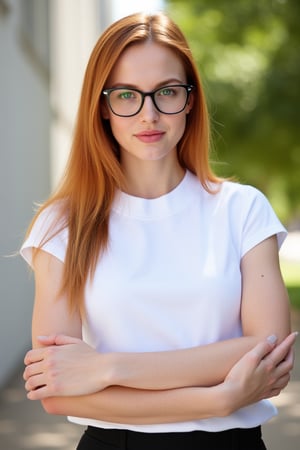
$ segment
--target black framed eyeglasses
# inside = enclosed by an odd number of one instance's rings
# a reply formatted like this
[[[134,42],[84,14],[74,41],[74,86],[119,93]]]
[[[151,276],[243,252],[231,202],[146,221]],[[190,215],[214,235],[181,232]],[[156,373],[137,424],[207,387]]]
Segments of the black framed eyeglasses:
[[[184,84],[174,84],[164,86],[149,92],[144,92],[138,89],[123,87],[118,87],[109,89],[105,89],[101,92],[106,98],[109,106],[113,114],[122,117],[130,117],[139,113],[143,106],[146,96],[150,96],[156,108],[160,113],[167,114],[177,114],[183,111],[187,104],[190,94],[194,88],[194,85]]]

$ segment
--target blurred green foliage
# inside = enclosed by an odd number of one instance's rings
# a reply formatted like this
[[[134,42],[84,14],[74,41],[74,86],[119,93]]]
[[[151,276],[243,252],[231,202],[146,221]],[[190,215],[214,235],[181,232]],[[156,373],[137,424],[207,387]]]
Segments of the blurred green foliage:
[[[216,151],[212,154],[215,169],[218,174],[228,176],[236,176],[241,182],[255,185],[267,195],[281,219],[287,224],[300,217],[300,29],[299,25],[300,11],[300,0],[238,0],[167,0],[167,11],[183,30],[192,49],[201,74],[208,100],[212,122],[214,147]]]
[[[293,261],[281,260],[280,265],[281,265],[281,269],[286,286],[288,290],[290,301],[292,306],[300,310],[300,262]]]

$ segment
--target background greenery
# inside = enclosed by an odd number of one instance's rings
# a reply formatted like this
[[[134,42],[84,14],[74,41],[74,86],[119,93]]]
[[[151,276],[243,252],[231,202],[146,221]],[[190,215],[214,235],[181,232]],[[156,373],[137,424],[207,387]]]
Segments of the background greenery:
[[[300,262],[281,261],[281,268],[284,280],[288,290],[289,294],[290,301],[293,306],[299,310],[300,310]]]
[[[212,155],[216,172],[221,175],[234,176],[242,182],[254,185],[266,194],[280,218],[287,227],[300,229],[300,48],[300,0],[167,0],[167,11],[184,31],[194,54],[202,77],[212,119],[214,150]],[[282,265],[283,277],[288,288],[292,304],[300,309],[300,263],[289,263],[283,260]]]
[[[184,31],[192,49],[200,70],[208,99],[212,121],[215,152],[213,156],[217,173],[221,175],[235,175],[241,182],[255,185],[267,195],[280,218],[287,225],[292,226],[299,225],[300,217],[300,108],[300,29],[299,25],[300,11],[300,0],[295,0],[167,0],[168,12]]]

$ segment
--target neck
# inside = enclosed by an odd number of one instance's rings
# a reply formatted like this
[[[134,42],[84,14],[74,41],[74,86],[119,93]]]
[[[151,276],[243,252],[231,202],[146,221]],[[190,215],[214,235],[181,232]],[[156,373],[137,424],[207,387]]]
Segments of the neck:
[[[149,199],[157,198],[173,190],[180,182],[183,179],[185,171],[179,164],[177,158],[171,165],[169,160],[168,164],[162,164],[158,161],[140,161],[136,164],[124,165],[122,164],[126,179],[126,193],[135,196]]]

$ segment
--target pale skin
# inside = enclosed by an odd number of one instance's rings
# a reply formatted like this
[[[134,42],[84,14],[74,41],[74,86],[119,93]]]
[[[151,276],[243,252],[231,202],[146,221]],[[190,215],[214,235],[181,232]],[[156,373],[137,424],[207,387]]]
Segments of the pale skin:
[[[115,422],[141,424],[173,422],[227,415],[239,408],[278,394],[288,383],[293,363],[292,347],[296,337],[295,333],[290,334],[289,308],[287,295],[280,272],[276,237],[272,236],[249,251],[242,259],[241,266],[243,285],[241,307],[241,315],[244,337],[198,347],[168,352],[99,354],[81,340],[81,320],[78,313],[69,314],[67,299],[59,294],[63,272],[63,263],[51,255],[41,250],[37,254],[34,265],[36,289],[32,328],[33,349],[25,357],[26,368],[24,374],[29,399],[40,400],[48,413],[71,415]],[[146,96],[144,106],[138,115],[128,118],[115,117],[107,107],[101,112],[105,118],[110,120],[113,132],[120,145],[121,163],[126,176],[128,193],[146,198],[155,198],[172,190],[182,179],[184,172],[177,160],[176,145],[184,130],[186,116],[192,107],[193,98],[182,113],[170,116],[159,113],[155,108],[150,98]],[[146,92],[173,81],[186,82],[184,70],[178,57],[165,48],[153,43],[132,46],[126,50],[113,71],[108,81],[108,86],[133,86]],[[155,142],[145,143],[138,136],[144,130],[157,130],[162,134]],[[269,335],[276,335],[277,339],[266,340]]]

